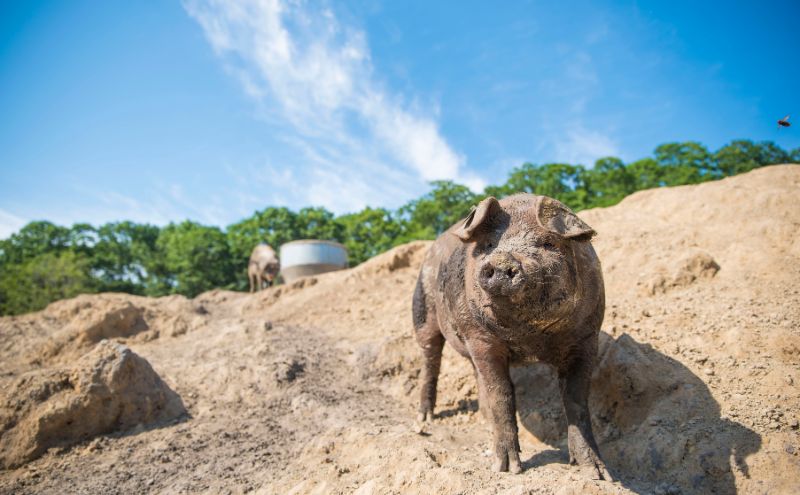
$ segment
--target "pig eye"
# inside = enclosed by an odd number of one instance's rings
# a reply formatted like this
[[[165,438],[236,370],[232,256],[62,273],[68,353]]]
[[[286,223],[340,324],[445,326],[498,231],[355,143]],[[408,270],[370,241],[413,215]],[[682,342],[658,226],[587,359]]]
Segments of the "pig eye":
[[[493,243],[491,242],[487,242],[484,247],[486,248],[484,249],[490,249],[494,247]]]
[[[542,248],[546,249],[547,250],[554,250],[556,249],[555,245],[549,242],[544,242],[546,243],[542,244]]]

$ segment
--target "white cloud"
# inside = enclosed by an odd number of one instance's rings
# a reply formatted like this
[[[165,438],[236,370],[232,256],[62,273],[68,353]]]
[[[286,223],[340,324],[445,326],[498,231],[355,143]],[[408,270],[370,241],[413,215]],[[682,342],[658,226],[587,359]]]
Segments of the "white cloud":
[[[554,150],[557,161],[583,165],[591,167],[597,159],[609,156],[620,156],[619,148],[610,137],[598,131],[586,129],[581,124],[570,128],[561,138],[554,141]]]
[[[459,182],[466,186],[474,192],[477,193],[482,193],[488,184],[487,185],[487,181],[483,178],[471,173],[469,173],[460,177]]]
[[[26,220],[14,214],[0,208],[0,239],[4,239],[7,238],[24,226],[27,222]]]
[[[461,177],[465,157],[454,150],[441,134],[433,115],[413,107],[387,89],[375,74],[366,37],[363,31],[341,23],[330,8],[301,1],[258,0],[187,0],[184,5],[188,13],[201,25],[210,44],[233,76],[239,80],[245,92],[258,103],[267,116],[285,134],[282,138],[305,158],[303,162],[289,164],[300,171],[294,179],[314,181],[301,189],[305,193],[304,202],[323,205],[337,211],[362,203],[383,204],[404,200],[419,194],[422,181],[450,179],[477,183],[478,179]]]
[[[553,114],[560,116],[556,119],[547,116],[542,124],[543,134],[540,150],[541,154],[550,157],[547,161],[563,162],[591,167],[597,159],[608,156],[620,156],[620,148],[613,138],[613,130],[615,126],[607,123],[602,131],[587,123],[595,123],[599,120],[592,114],[590,106],[600,94],[602,83],[595,65],[594,59],[589,52],[569,45],[561,45],[557,47],[563,61],[560,72],[554,77],[545,79],[542,83],[543,92],[559,104]],[[600,41],[606,34],[603,29],[598,29],[595,41]]]

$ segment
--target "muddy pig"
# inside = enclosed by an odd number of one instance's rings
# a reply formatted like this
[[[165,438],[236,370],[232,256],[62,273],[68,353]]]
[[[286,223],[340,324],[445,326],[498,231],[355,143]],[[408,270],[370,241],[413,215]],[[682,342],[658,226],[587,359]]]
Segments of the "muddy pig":
[[[250,285],[250,292],[256,292],[261,290],[266,282],[267,287],[271,286],[278,274],[280,269],[280,263],[274,250],[268,244],[259,244],[252,251],[248,266],[248,277]]]
[[[588,400],[591,373],[596,359],[598,335],[604,312],[604,289],[600,263],[590,241],[595,232],[563,204],[552,198],[527,194],[518,194],[499,200],[487,197],[462,221],[453,226],[434,242],[423,263],[413,298],[413,320],[416,338],[424,353],[418,421],[423,423],[432,419],[444,340],[471,362],[478,382],[479,406],[493,427],[494,467],[496,471],[521,472],[514,389],[508,366],[538,360],[552,365],[558,373],[562,400],[568,424],[569,462],[586,466],[594,478],[611,480],[610,475],[601,458],[591,428]]]

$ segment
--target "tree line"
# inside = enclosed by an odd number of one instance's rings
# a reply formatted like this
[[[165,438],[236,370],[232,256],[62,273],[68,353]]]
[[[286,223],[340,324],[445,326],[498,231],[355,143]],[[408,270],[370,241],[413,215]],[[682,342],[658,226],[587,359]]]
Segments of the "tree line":
[[[98,227],[81,223],[66,228],[47,221],[33,221],[0,243],[0,315],[18,314],[41,309],[52,301],[85,293],[112,291],[151,296],[182,294],[190,297],[214,288],[247,290],[246,268],[251,249],[262,241],[274,247],[296,239],[319,239],[339,241],[347,247],[351,266],[402,243],[418,239],[433,239],[462,217],[487,194],[500,198],[520,191],[555,197],[577,211],[587,208],[611,206],[637,190],[691,184],[719,179],[771,164],[800,163],[800,147],[788,152],[771,142],[736,140],[712,153],[698,142],[669,143],[658,146],[652,156],[628,163],[614,157],[598,159],[592,168],[564,163],[524,164],[512,170],[504,184],[487,187],[480,195],[453,181],[433,181],[429,192],[395,210],[368,207],[358,212],[337,216],[322,207],[309,207],[294,211],[284,207],[269,206],[224,229],[187,220],[162,227],[125,221],[108,223]]]

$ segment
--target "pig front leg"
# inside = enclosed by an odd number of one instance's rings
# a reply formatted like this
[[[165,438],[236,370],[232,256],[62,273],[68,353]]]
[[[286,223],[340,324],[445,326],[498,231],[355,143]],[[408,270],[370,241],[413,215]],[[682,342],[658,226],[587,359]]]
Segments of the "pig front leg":
[[[508,360],[504,353],[485,349],[470,349],[478,380],[480,402],[479,407],[483,410],[487,410],[493,429],[493,439],[495,458],[493,469],[498,472],[509,471],[513,473],[520,473],[522,469],[519,456],[518,427],[517,428],[514,388],[510,377]]]
[[[568,424],[568,446],[570,463],[593,468],[592,478],[612,481],[613,479],[602,460],[592,431],[590,414],[588,406],[592,360],[585,357],[578,357],[563,372],[559,372],[559,379],[563,404]]]

